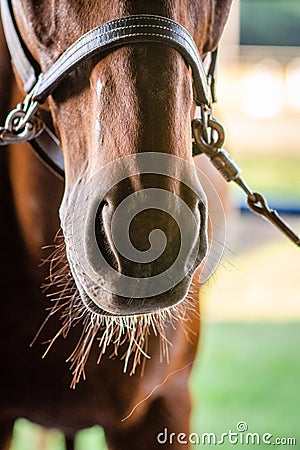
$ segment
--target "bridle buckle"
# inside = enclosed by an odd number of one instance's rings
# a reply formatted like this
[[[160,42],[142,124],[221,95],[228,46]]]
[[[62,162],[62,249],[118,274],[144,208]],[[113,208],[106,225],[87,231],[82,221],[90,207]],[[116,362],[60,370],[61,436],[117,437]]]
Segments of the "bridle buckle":
[[[41,134],[44,128],[44,122],[37,116],[38,102],[33,99],[38,83],[37,83],[29,94],[27,94],[23,102],[18,104],[8,115],[5,121],[4,127],[0,127],[0,145],[8,145],[14,143],[26,142],[36,138]]]

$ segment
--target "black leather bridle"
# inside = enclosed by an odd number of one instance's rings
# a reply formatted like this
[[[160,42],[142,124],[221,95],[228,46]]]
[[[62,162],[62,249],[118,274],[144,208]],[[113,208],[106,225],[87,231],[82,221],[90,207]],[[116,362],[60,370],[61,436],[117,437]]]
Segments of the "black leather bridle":
[[[44,103],[47,97],[52,94],[64,78],[74,70],[83,61],[97,55],[105,55],[122,46],[137,43],[152,43],[168,45],[178,51],[183,57],[192,72],[195,103],[200,106],[202,111],[209,110],[213,99],[214,75],[216,63],[216,51],[212,54],[210,66],[206,75],[202,61],[195,43],[188,31],[177,22],[161,16],[145,14],[124,17],[104,23],[89,31],[72,44],[53,64],[46,73],[42,73],[38,63],[33,58],[22,39],[18,30],[12,9],[11,0],[1,0],[1,14],[4,31],[13,64],[22,81],[24,89],[28,94],[23,103],[9,114],[5,126],[1,129],[0,144],[5,145],[11,143],[29,141],[42,160],[60,176],[64,176],[64,163],[59,141],[54,132],[50,115],[39,109],[39,105]]]

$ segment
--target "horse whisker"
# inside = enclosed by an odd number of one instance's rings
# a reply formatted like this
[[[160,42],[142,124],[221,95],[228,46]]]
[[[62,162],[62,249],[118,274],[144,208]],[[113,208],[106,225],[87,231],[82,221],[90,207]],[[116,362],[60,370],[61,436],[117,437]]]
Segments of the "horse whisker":
[[[50,262],[50,274],[43,286],[48,298],[54,304],[48,308],[48,314],[30,345],[33,345],[50,318],[60,313],[61,327],[54,337],[49,340],[47,348],[43,355],[43,359],[47,355],[57,339],[61,336],[66,338],[71,328],[81,324],[82,329],[74,349],[66,360],[70,365],[72,376],[71,387],[75,388],[80,379],[85,379],[85,366],[92,348],[96,340],[99,352],[97,362],[99,364],[104,354],[111,348],[110,358],[118,355],[121,348],[125,347],[120,359],[124,361],[123,370],[131,375],[135,373],[138,366],[141,366],[141,377],[144,370],[146,360],[151,358],[148,352],[148,339],[151,333],[160,340],[160,361],[169,361],[169,350],[172,345],[166,334],[167,325],[175,330],[178,324],[184,324],[183,328],[187,337],[194,333],[186,327],[186,322],[191,319],[187,313],[195,310],[194,305],[193,292],[197,289],[192,286],[188,298],[180,304],[167,309],[141,315],[123,316],[112,316],[98,315],[85,307],[71,275],[65,252],[64,238],[58,232],[55,245],[46,247],[47,249],[54,248],[53,254],[44,260]]]

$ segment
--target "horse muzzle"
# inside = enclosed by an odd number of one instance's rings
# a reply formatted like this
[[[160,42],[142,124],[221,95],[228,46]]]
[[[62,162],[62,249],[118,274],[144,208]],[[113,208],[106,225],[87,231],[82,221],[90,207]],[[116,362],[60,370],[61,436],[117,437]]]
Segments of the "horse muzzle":
[[[193,166],[180,158],[160,153],[145,153],[122,158],[102,168],[85,183],[80,183],[71,193],[66,193],[61,209],[61,216],[70,268],[83,301],[88,308],[100,314],[127,315],[150,313],[175,305],[186,297],[194,271],[204,259],[207,249],[207,221],[206,200]]]

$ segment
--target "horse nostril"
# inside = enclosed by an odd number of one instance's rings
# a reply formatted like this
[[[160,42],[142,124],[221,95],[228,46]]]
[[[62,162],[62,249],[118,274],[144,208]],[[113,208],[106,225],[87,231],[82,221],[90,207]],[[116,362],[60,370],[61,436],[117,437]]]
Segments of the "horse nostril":
[[[118,270],[119,266],[118,261],[114,252],[113,251],[113,242],[111,236],[110,224],[111,220],[112,213],[112,209],[108,200],[103,199],[99,204],[95,219],[95,233],[97,245],[99,250],[105,259],[108,264],[116,270]]]
[[[102,209],[107,206],[109,206],[109,202],[105,199],[104,199],[100,202],[99,207],[98,209]]]
[[[102,255],[107,263],[118,272],[131,277],[142,277],[154,276],[165,271],[173,263],[176,258],[180,248],[180,231],[176,222],[167,212],[150,208],[139,212],[132,217],[126,213],[131,209],[130,207],[118,214],[117,209],[111,200],[105,199],[100,202],[95,218],[95,234],[98,250]]]

